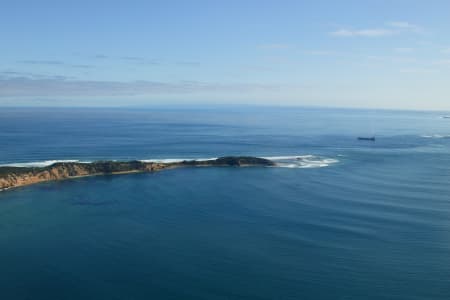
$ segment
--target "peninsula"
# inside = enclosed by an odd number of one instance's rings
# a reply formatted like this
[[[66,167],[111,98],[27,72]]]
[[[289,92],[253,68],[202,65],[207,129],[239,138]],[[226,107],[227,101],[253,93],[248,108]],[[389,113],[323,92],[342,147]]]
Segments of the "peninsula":
[[[18,167],[6,166],[0,167],[0,191],[12,188],[43,182],[90,176],[134,173],[153,172],[168,169],[183,167],[213,167],[236,166],[240,167],[255,166],[275,166],[274,162],[264,158],[241,156],[229,156],[208,160],[189,160],[168,163],[158,162],[126,161],[128,162],[112,161],[98,161],[89,163],[73,162],[60,162],[44,167]]]

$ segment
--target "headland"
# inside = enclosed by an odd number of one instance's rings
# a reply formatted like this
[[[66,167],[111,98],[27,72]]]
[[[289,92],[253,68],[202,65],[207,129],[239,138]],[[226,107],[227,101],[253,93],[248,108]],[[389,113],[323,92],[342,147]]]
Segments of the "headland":
[[[244,156],[227,156],[209,160],[186,160],[178,162],[170,162],[166,163],[162,162],[124,161],[97,161],[88,163],[76,162],[60,162],[44,167],[22,167],[6,166],[0,167],[0,191],[42,182],[62,180],[81,177],[90,176],[121,174],[133,173],[154,172],[169,169],[184,167],[241,167],[264,166],[275,166],[274,162],[264,158]]]

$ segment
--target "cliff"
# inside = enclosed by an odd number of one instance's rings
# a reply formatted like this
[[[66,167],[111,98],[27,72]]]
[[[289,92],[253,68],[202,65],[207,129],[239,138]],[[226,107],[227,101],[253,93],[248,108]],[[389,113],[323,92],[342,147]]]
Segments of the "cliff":
[[[24,167],[0,167],[0,191],[6,189],[28,185],[41,182],[67,179],[86,176],[148,172],[152,172],[170,168],[182,167],[233,166],[274,166],[273,162],[264,158],[237,156],[239,157],[222,157],[214,160],[200,161],[193,160],[171,163],[159,163],[135,161],[122,162],[112,161],[100,161],[89,163],[68,162],[64,163],[56,163],[46,167],[38,167],[34,168]]]

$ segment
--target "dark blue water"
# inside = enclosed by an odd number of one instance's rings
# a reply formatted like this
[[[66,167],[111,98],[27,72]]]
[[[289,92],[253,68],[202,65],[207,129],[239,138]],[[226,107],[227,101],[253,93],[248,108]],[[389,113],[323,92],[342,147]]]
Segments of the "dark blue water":
[[[172,170],[157,173],[83,178],[67,181],[40,184],[0,193],[0,299],[448,299],[450,295],[450,140],[450,120],[440,118],[441,113],[315,109],[233,108],[185,110],[143,109],[2,109],[0,113],[0,164],[36,162],[67,159],[85,160],[108,159],[198,158],[226,155],[280,156],[312,155],[314,161],[331,163],[305,165],[297,168],[202,168]],[[377,135],[377,142],[357,142],[356,135]]]

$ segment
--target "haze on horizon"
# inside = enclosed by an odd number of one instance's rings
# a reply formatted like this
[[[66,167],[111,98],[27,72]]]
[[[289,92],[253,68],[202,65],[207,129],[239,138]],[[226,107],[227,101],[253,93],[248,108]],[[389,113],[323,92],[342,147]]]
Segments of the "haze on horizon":
[[[450,36],[449,1],[439,0],[433,2],[416,0],[380,1],[111,1],[18,1],[3,1],[0,13],[0,32],[2,39],[0,62],[0,106],[97,106],[222,104],[281,105],[450,110]]]

